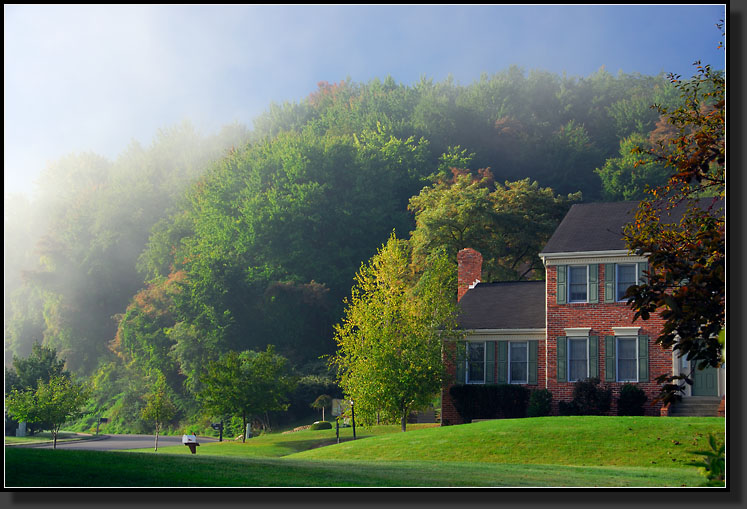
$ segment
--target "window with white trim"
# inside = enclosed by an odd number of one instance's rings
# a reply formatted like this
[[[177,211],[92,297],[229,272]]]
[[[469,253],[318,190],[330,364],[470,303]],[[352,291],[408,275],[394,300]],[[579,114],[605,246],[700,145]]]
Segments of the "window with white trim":
[[[616,354],[617,364],[616,369],[618,382],[638,382],[638,337],[616,337]]]
[[[578,381],[588,378],[588,338],[578,338],[568,337],[568,381]]]
[[[624,296],[629,287],[638,284],[637,275],[637,264],[616,264],[616,298],[618,302],[626,300]]]
[[[578,266],[568,266],[568,302],[587,302],[588,288],[588,265],[580,265]]]
[[[519,342],[511,341],[509,344],[509,383],[524,384],[528,383],[528,342]]]
[[[471,341],[467,343],[467,358],[466,383],[485,383],[485,362],[486,346],[485,342],[475,342]]]

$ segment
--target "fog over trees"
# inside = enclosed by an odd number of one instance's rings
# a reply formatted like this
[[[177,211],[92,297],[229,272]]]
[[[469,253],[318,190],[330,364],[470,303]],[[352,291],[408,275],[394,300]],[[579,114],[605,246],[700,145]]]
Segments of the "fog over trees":
[[[5,359],[28,356],[35,341],[55,348],[69,370],[92,381],[94,411],[108,413],[112,430],[142,431],[147,428],[140,415],[148,377],[165,376],[180,419],[193,417],[206,368],[229,351],[263,351],[272,344],[302,380],[295,390],[314,397],[334,390],[323,356],[334,353],[333,325],[341,320],[343,298],[350,295],[355,274],[394,231],[403,239],[416,229],[415,215],[407,206],[426,186],[448,188],[453,167],[476,178],[487,168],[500,189],[540,189],[556,209],[580,198],[585,201],[640,199],[646,185],[665,183],[668,173],[635,166],[627,151],[632,141],[645,143],[661,121],[652,103],[676,107],[680,96],[663,75],[611,74],[603,70],[581,79],[512,67],[467,85],[423,79],[412,86],[397,83],[390,77],[367,82],[319,83],[318,89],[300,101],[270,105],[250,128],[236,123],[210,135],[187,123],[162,129],[148,147],[133,143],[112,161],[92,153],[70,154],[48,166],[32,199],[5,197]],[[496,261],[507,253],[482,253]],[[546,217],[563,218],[561,210]],[[553,228],[543,224],[542,236]]]

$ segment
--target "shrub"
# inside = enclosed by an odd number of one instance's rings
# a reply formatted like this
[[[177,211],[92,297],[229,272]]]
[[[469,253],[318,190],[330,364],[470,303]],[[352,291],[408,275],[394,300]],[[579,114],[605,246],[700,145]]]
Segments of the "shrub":
[[[332,429],[332,425],[330,422],[326,421],[317,421],[312,424],[310,429],[313,430]]]
[[[539,389],[531,392],[527,412],[527,417],[538,417],[547,416],[551,414],[552,393],[546,389]]]
[[[578,415],[602,415],[606,413],[610,410],[612,398],[612,392],[610,388],[599,387],[600,381],[598,378],[588,378],[576,383],[573,392],[573,401],[576,405],[579,413]]]
[[[612,395],[611,389],[599,386],[600,382],[599,378],[589,378],[575,383],[573,393],[573,398],[571,402],[559,402],[559,415],[565,416],[572,415],[603,415],[607,413],[611,407]]]
[[[644,405],[648,398],[643,390],[636,385],[630,384],[626,384],[622,386],[618,402],[618,415],[623,416],[641,416],[645,414]]]
[[[561,401],[559,403],[559,410],[558,412],[560,416],[569,416],[580,415],[580,413],[577,404],[573,401],[569,402]]]
[[[450,391],[456,410],[465,422],[470,422],[475,419],[514,418],[526,417],[527,407],[530,391],[523,386],[506,384],[496,385],[456,385],[451,387]]]

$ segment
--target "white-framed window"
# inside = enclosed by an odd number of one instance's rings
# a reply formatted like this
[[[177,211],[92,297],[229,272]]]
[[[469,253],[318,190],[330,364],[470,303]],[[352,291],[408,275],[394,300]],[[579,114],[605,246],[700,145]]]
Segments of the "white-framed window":
[[[588,378],[589,368],[588,338],[584,338],[568,337],[567,349],[568,361],[568,381],[578,381]]]
[[[616,264],[616,299],[618,302],[625,301],[624,295],[629,287],[638,284],[637,273],[637,266],[634,262],[630,264]]]
[[[520,342],[512,341],[509,344],[509,366],[508,371],[509,377],[508,382],[518,384],[528,384],[528,363],[529,353],[528,342],[524,341]]]
[[[618,382],[638,382],[638,337],[616,337],[616,357],[617,363],[616,370]]]
[[[587,302],[588,298],[588,265],[582,265],[574,266],[572,265],[568,267],[567,279],[568,281],[568,297],[567,302],[572,303]]]
[[[485,383],[486,342],[478,342],[470,341],[465,344],[467,349],[466,354],[467,369],[466,370],[466,383]]]

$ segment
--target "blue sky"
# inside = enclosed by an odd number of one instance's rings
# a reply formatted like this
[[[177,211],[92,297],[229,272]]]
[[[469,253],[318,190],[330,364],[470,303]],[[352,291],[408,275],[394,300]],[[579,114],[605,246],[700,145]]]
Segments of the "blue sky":
[[[526,71],[538,69],[582,78],[604,67],[610,72],[653,74],[673,72],[690,77],[695,59],[725,69],[725,51],[716,49],[721,37],[715,25],[726,16],[724,4],[689,5],[620,5],[368,6],[169,6],[147,5],[113,6],[4,6],[4,163],[5,193],[32,193],[34,180],[47,163],[71,152],[91,151],[113,159],[134,139],[148,145],[157,130],[188,119],[206,135],[235,120],[252,128],[253,120],[273,102],[298,102],[316,89],[319,81],[334,82],[349,78],[358,83],[390,75],[398,82],[410,85],[424,76],[438,82],[450,75],[463,85],[516,64]]]

